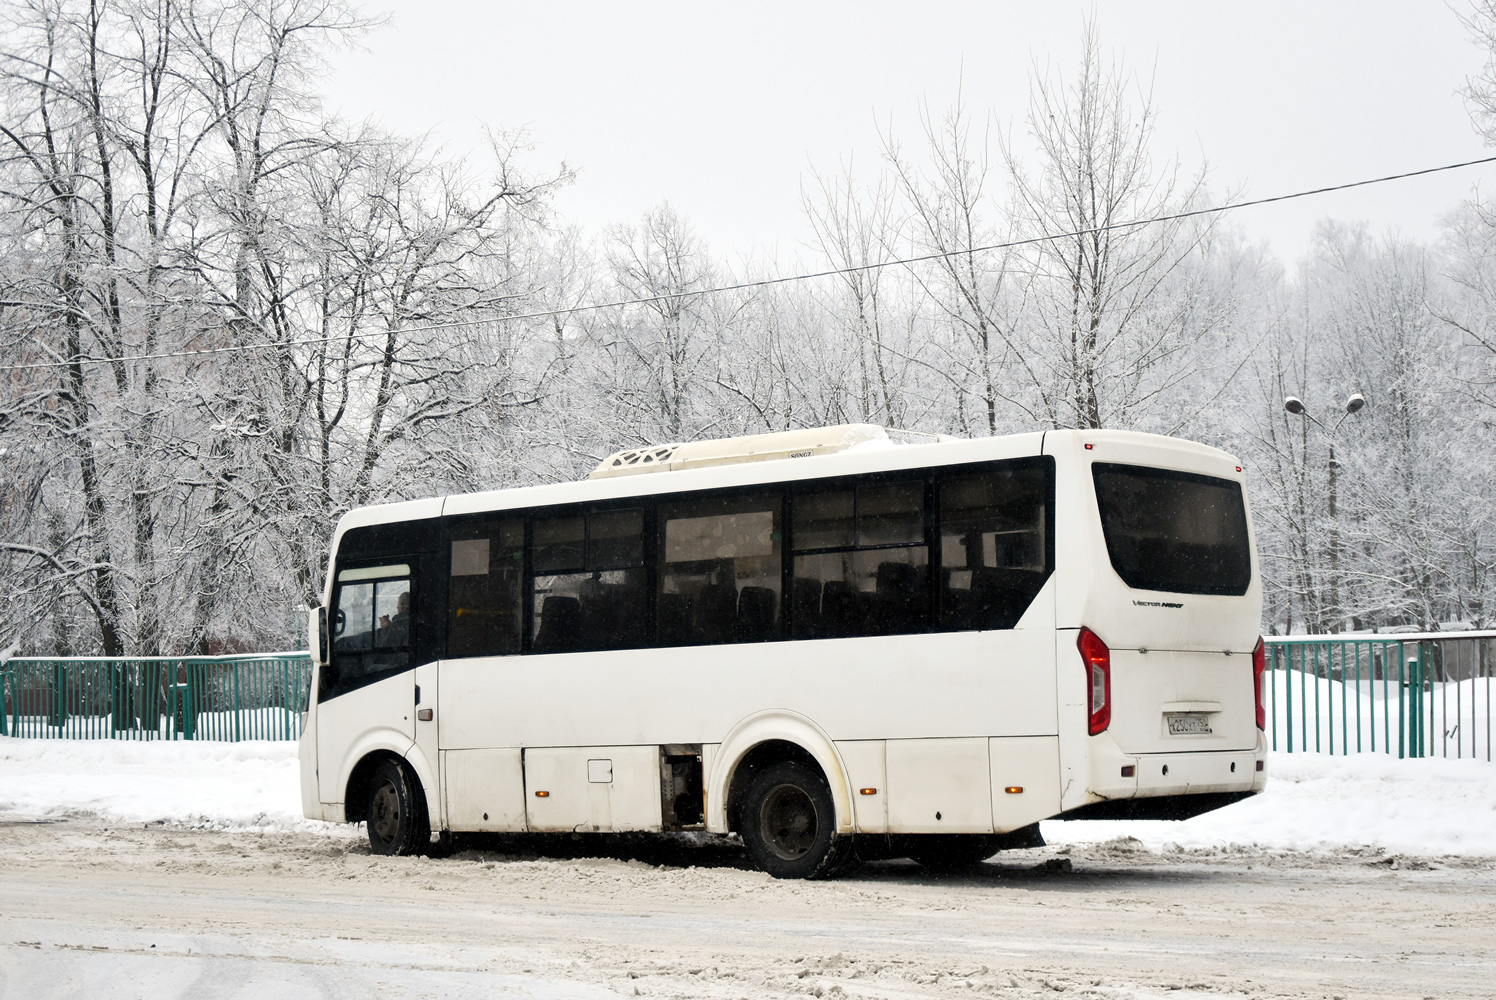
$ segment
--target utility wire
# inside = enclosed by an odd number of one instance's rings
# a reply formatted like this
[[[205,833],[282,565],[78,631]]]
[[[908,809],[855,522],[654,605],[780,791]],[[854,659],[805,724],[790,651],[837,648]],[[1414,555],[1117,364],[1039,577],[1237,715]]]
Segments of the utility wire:
[[[0,366],[0,372],[56,368],[79,364],[108,364],[204,356],[368,340],[388,336],[464,328],[502,322],[533,320],[669,300],[678,300],[909,265],[960,256],[1015,248],[1041,243],[1194,218],[1417,177],[1496,162],[1494,156],[1289,193],[1052,234],[1046,234],[1013,241],[864,264],[680,292],[572,306],[482,319],[470,319],[344,335],[104,358],[78,357],[67,360]]]

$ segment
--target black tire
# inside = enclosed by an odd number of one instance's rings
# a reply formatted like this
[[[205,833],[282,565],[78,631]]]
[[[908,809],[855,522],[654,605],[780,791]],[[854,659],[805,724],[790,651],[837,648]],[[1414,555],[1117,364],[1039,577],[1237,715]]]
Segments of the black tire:
[[[375,766],[370,778],[365,819],[372,852],[381,855],[410,855],[425,852],[430,846],[430,828],[424,794],[418,781],[405,765],[392,760],[384,760]]]
[[[750,777],[739,815],[738,830],[750,859],[757,867],[776,878],[827,878],[842,874],[856,864],[852,838],[837,835],[834,803],[827,782],[818,770],[802,762],[786,761],[767,766]]]
[[[991,835],[932,834],[913,837],[909,850],[909,857],[923,867],[933,871],[948,872],[971,868],[995,854],[999,847],[998,839]]]

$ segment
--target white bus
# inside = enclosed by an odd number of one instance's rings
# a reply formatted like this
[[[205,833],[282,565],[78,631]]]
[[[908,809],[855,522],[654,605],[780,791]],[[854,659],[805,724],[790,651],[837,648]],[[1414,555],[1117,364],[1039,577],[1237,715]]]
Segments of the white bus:
[[[931,867],[975,863],[1003,847],[1033,843],[1043,818],[1185,818],[1252,794],[1264,787],[1261,590],[1241,463],[1219,450],[1170,438],[1122,431],[1067,431],[902,444],[878,427],[855,425],[618,452],[585,481],[390,504],[351,511],[336,526],[313,652],[313,694],[300,748],[304,813],[311,818],[365,823],[375,853],[412,854],[449,832],[589,833],[699,830],[739,834],[751,860],[775,877],[826,877],[849,869],[858,858],[907,856]]]

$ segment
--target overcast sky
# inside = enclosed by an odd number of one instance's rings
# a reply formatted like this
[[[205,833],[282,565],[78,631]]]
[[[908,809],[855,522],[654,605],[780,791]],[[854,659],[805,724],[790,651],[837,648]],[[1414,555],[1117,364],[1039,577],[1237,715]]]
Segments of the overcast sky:
[[[567,217],[590,228],[631,220],[668,199],[718,252],[731,256],[776,253],[782,263],[806,256],[801,191],[813,168],[832,172],[848,157],[870,172],[878,167],[880,127],[914,143],[921,101],[938,112],[950,106],[960,84],[969,108],[1020,134],[1034,64],[1063,71],[1075,65],[1087,3],[822,2],[727,4],[373,0],[364,9],[393,19],[335,62],[328,84],[331,106],[354,118],[374,117],[402,133],[431,132],[455,152],[474,146],[482,123],[531,130],[537,168],[564,158],[581,176],[557,203]],[[1175,0],[1130,0],[1096,5],[1103,50],[1152,86],[1159,122],[1153,152],[1194,168],[1207,161],[1213,188],[1259,197],[1488,156],[1456,90],[1483,62],[1455,16],[1463,0],[1261,0],[1227,5]],[[1480,180],[1492,188],[1496,168],[1484,167],[1236,214],[1235,223],[1290,261],[1305,249],[1315,219],[1328,216],[1431,239],[1438,222]]]

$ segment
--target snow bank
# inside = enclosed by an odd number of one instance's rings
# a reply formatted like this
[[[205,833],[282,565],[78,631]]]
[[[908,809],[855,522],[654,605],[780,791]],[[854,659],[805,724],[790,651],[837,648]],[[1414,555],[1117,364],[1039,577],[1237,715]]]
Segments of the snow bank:
[[[1129,836],[1156,850],[1174,845],[1186,849],[1264,848],[1271,850],[1329,851],[1355,847],[1418,856],[1454,855],[1496,857],[1496,765],[1480,761],[1431,758],[1404,760],[1381,754],[1330,755],[1297,753],[1269,755],[1267,790],[1260,795],[1184,822],[1142,821],[1095,821],[1047,822],[1041,827],[1049,843],[1088,843]]]
[[[1338,757],[1316,754],[1272,754],[1265,794],[1185,822],[1137,821],[1045,822],[1044,835],[1053,844],[1097,843],[1128,836],[1157,851],[1173,845],[1187,849],[1222,850],[1257,848],[1272,850],[1332,851],[1356,848],[1419,856],[1496,857],[1496,763],[1440,759],[1400,760],[1375,753]],[[88,815],[112,822],[164,822],[229,829],[297,829],[330,831],[341,829],[301,818],[296,744],[288,742],[147,742],[0,739],[0,812],[40,818]]]
[[[296,742],[287,741],[224,742],[73,740],[26,740],[0,737],[0,811],[35,817],[90,815],[116,822],[163,822],[236,829],[327,828],[302,819]]]

